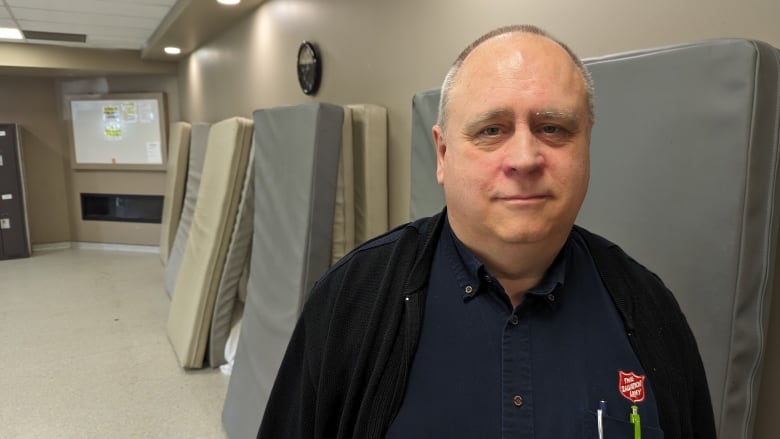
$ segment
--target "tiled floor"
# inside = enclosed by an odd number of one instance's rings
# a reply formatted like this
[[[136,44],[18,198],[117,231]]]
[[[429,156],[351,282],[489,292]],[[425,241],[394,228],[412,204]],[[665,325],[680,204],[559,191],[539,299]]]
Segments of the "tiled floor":
[[[220,418],[229,378],[217,370],[185,371],[180,368],[166,335],[166,326],[170,301],[163,288],[164,272],[158,254],[82,249],[38,251],[31,258],[0,261],[0,438],[226,438]]]

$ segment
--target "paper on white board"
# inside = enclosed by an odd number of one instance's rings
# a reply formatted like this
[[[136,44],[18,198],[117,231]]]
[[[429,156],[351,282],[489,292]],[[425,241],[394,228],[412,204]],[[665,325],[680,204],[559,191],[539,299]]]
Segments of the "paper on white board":
[[[149,123],[155,120],[154,114],[153,101],[140,101],[137,105],[137,110],[140,123]]]
[[[160,142],[154,141],[146,142],[147,156],[147,162],[150,164],[162,164],[162,155],[160,147]]]
[[[131,101],[127,101],[121,103],[122,109],[122,118],[125,123],[136,123],[138,120],[138,114],[135,102]]]

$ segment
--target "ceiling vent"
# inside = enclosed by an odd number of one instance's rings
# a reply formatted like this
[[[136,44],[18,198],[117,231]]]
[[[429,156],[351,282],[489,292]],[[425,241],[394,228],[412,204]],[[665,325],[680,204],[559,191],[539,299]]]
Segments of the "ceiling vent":
[[[63,42],[69,42],[86,43],[86,34],[63,33],[53,32],[35,31],[23,30],[24,37],[29,40],[39,40]]]

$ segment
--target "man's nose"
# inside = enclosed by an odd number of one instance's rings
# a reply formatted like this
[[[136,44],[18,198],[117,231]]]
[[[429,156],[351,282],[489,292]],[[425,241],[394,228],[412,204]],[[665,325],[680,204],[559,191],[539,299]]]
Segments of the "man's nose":
[[[544,166],[544,157],[542,153],[542,144],[530,130],[516,130],[505,145],[505,154],[503,158],[503,171],[507,174],[531,174],[539,172]]]

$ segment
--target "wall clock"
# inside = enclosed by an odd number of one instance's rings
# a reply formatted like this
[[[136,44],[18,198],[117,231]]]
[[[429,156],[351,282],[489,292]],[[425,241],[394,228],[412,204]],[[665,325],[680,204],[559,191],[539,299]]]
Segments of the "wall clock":
[[[321,62],[315,46],[311,42],[304,41],[299,48],[297,58],[297,72],[299,85],[304,94],[309,95],[315,94],[319,86],[321,74]]]

